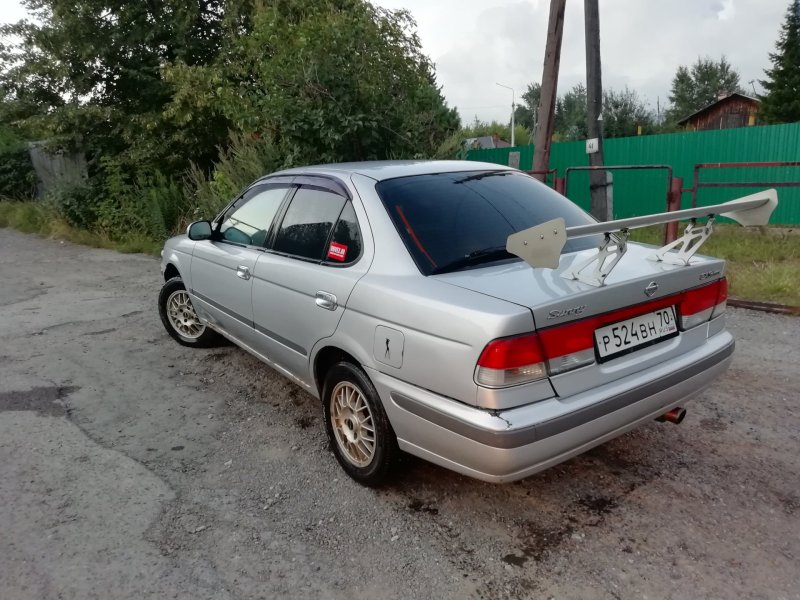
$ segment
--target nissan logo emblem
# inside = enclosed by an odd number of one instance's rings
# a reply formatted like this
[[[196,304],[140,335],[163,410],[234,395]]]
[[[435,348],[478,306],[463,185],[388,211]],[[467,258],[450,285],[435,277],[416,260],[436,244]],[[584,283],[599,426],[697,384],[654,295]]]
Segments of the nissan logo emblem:
[[[648,297],[652,297],[658,290],[658,285],[655,281],[651,281],[644,290],[645,295]]]

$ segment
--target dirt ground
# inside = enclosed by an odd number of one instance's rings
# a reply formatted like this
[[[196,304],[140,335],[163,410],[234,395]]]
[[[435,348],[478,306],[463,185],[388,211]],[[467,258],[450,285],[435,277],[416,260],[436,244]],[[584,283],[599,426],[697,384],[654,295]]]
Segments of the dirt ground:
[[[733,598],[800,599],[800,319],[729,309],[729,324],[737,338],[737,354],[729,373],[690,405],[682,426],[653,423],[523,482],[499,486],[476,481],[410,458],[394,484],[378,491],[361,487],[343,475],[327,445],[316,400],[234,346],[198,351],[178,346],[164,332],[155,308],[160,279],[157,260],[45,240],[0,228],[0,598],[10,600],[116,598]]]

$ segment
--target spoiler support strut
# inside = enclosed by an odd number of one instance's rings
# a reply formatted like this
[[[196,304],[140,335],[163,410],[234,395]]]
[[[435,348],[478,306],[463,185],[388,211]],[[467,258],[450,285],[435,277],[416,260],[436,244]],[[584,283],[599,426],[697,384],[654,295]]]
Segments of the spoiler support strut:
[[[562,276],[596,286],[602,286],[610,273],[626,252],[629,233],[631,229],[689,219],[690,221],[682,237],[656,251],[652,259],[670,264],[684,266],[689,265],[693,256],[712,233],[716,216],[727,217],[744,226],[766,225],[777,204],[777,191],[770,189],[721,204],[578,226],[566,228],[564,219],[558,218],[510,235],[507,240],[507,251],[523,259],[532,267],[557,269],[561,253],[568,239],[603,233],[604,239],[596,253]],[[708,221],[703,225],[697,225],[697,219],[708,217]]]

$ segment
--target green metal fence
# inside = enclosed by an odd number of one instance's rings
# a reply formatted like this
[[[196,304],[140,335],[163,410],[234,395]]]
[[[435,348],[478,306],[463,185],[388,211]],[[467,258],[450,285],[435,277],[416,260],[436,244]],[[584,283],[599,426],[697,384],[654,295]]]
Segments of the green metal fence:
[[[604,140],[605,164],[610,165],[665,164],[672,165],[674,176],[684,177],[684,188],[691,188],[694,166],[699,163],[800,161],[800,123],[792,124],[611,139]],[[665,211],[667,178],[663,171],[627,171],[614,173],[614,217],[621,218]],[[758,181],[779,181],[800,182],[800,167],[742,168],[744,169],[715,169],[701,172],[702,181],[726,181],[735,182]],[[558,170],[558,176],[563,177],[566,167],[588,165],[584,141],[553,143],[551,150],[550,168]],[[778,188],[779,205],[771,219],[771,224],[800,225],[800,187]],[[513,148],[470,150],[466,159],[509,165],[509,152],[520,152],[519,169],[532,169],[533,146],[520,146]],[[698,205],[707,205],[754,193],[758,188],[705,188],[698,192]],[[589,210],[589,177],[587,172],[571,172],[567,192],[571,200]],[[684,192],[682,200],[683,207],[691,206],[691,194]]]

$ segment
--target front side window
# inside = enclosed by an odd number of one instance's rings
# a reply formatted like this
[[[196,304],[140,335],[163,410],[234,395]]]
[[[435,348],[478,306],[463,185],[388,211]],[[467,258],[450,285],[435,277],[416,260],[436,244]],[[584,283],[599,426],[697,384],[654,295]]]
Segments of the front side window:
[[[426,275],[434,274],[500,259],[519,260],[505,252],[506,240],[509,235],[558,217],[564,218],[568,227],[596,222],[589,215],[566,198],[532,178],[514,171],[474,171],[432,174],[389,179],[377,184],[376,189],[397,230],[421,272]],[[563,253],[585,249],[598,245],[598,237],[592,236],[568,240]]]
[[[321,188],[303,186],[297,190],[286,212],[275,239],[273,250],[302,258],[317,260],[324,260],[328,254],[328,243],[332,229],[337,221],[346,201],[341,195]]]
[[[219,230],[220,236],[223,240],[239,244],[258,246],[263,246],[266,240],[270,226],[286,194],[288,188],[284,186],[261,186],[248,191],[244,196],[241,203],[234,205],[233,210],[226,214]]]

